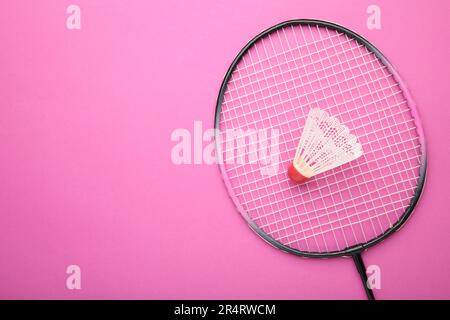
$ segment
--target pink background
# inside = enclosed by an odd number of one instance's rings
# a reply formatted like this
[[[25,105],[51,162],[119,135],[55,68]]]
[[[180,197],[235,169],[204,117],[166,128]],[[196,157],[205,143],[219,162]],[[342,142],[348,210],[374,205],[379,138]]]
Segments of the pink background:
[[[297,299],[361,299],[365,297],[357,274],[350,259],[316,260],[299,258],[271,248],[249,230],[229,199],[216,165],[172,165],[170,154],[175,143],[170,141],[172,130],[179,128],[193,129],[193,121],[202,120],[205,128],[212,127],[217,94],[224,74],[235,55],[248,40],[267,27],[291,18],[318,18],[342,24],[366,37],[385,53],[406,81],[419,107],[428,144],[428,178],[423,196],[412,218],[399,233],[365,253],[366,264],[378,264],[382,272],[382,289],[375,293],[379,299],[410,298],[450,298],[450,217],[447,206],[450,155],[449,136],[450,110],[447,104],[450,69],[448,64],[450,27],[448,21],[449,1],[375,1],[382,8],[382,30],[368,30],[366,26],[366,8],[372,1],[161,1],[52,0],[30,1],[0,1],[0,298],[72,298]],[[82,12],[82,29],[71,31],[65,27],[67,5],[78,4]],[[66,290],[66,266],[78,264],[82,272],[82,290]]]

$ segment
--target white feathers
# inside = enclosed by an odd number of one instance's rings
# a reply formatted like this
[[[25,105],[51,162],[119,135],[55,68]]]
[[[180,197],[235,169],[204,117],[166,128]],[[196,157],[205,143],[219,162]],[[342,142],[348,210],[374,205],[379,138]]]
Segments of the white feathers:
[[[305,179],[337,167],[360,157],[363,153],[361,145],[357,141],[357,137],[349,133],[349,128],[342,124],[334,116],[329,116],[326,112],[316,108],[310,111],[299,143],[293,164],[295,168]]]

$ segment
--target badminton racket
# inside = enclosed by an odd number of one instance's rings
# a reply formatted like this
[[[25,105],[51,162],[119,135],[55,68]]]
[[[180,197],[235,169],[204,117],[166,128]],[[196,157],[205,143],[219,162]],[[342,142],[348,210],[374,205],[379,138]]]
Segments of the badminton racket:
[[[411,214],[422,192],[426,171],[425,139],[415,103],[396,70],[380,51],[358,34],[333,23],[316,20],[292,20],[271,27],[254,38],[237,55],[225,76],[218,96],[215,118],[217,158],[226,188],[237,209],[254,231],[266,241],[277,248],[301,256],[322,258],[348,256],[353,258],[369,299],[374,299],[361,255],[363,251],[385,239],[399,229]],[[313,107],[323,110],[346,125],[362,146],[363,155],[353,161],[313,177],[303,184],[293,183],[285,173],[292,161],[308,114]]]

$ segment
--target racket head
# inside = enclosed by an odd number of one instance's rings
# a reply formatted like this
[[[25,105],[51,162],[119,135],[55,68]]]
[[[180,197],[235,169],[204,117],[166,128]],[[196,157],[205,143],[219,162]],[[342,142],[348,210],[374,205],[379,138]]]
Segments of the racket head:
[[[297,255],[309,257],[329,257],[346,256],[358,253],[382,241],[399,229],[407,220],[410,216],[419,199],[423,189],[426,173],[426,153],[425,138],[418,114],[416,106],[406,86],[393,66],[387,59],[378,49],[365,39],[352,31],[339,25],[329,22],[319,20],[301,19],[283,22],[264,31],[251,40],[239,53],[232,63],[227,72],[222,83],[217,101],[215,116],[215,123],[216,133],[215,137],[216,141],[216,153],[218,160],[221,173],[229,195],[236,207],[248,224],[259,236],[270,244],[277,248]],[[345,240],[346,244],[342,244],[344,238],[346,238],[346,231],[342,229],[341,239],[341,244],[336,240],[336,236],[334,235],[337,245],[332,248],[327,248],[325,237],[324,240],[325,246],[317,244],[317,250],[312,246],[308,248],[308,238],[298,241],[298,240],[293,243],[298,243],[302,241],[306,241],[306,248],[304,244],[302,246],[298,245],[296,246],[286,240],[286,238],[292,238],[292,235],[276,235],[270,232],[271,230],[267,228],[267,225],[278,225],[280,221],[269,222],[264,225],[258,216],[249,214],[248,202],[244,196],[238,194],[237,190],[243,190],[239,184],[232,181],[237,176],[231,177],[230,175],[230,171],[225,159],[224,161],[226,148],[224,148],[224,130],[233,129],[238,129],[247,125],[245,118],[245,114],[236,116],[237,119],[230,119],[228,126],[224,124],[224,108],[227,107],[225,97],[230,89],[230,82],[235,80],[233,76],[241,66],[248,67],[243,61],[245,57],[247,57],[249,51],[258,46],[260,42],[268,38],[272,35],[276,34],[280,36],[278,32],[281,30],[285,30],[288,28],[302,28],[307,26],[311,31],[311,28],[316,28],[319,33],[321,29],[327,30],[327,34],[338,37],[345,37],[349,39],[350,47],[356,44],[367,50],[369,59],[377,60],[379,64],[386,68],[383,72],[387,72],[392,77],[391,79],[398,87],[410,114],[411,119],[413,122],[413,127],[408,127],[407,130],[414,130],[415,134],[415,162],[417,163],[417,167],[412,168],[407,172],[414,171],[415,176],[413,180],[414,187],[411,191],[411,196],[407,199],[402,199],[408,203],[403,205],[402,212],[397,214],[395,221],[391,221],[388,215],[389,222],[387,228],[385,222],[382,232],[374,232],[373,236],[364,236],[364,241],[361,240],[361,236],[355,236],[353,242]],[[298,234],[303,230],[295,230],[296,225],[292,223],[292,218],[296,217],[289,213],[287,213],[288,218],[281,218],[284,224],[289,218],[291,221],[291,225],[286,228],[283,224],[284,229],[276,229],[275,231],[277,232],[285,230],[291,227],[294,229],[294,234]],[[246,97],[253,93],[253,94],[255,101],[246,104],[248,106],[255,107],[255,102],[258,98],[257,93],[261,93],[265,88],[261,90],[261,85],[258,92],[254,93],[254,87],[252,83],[251,88],[253,89],[248,89],[251,93],[244,92]],[[328,220],[332,228],[326,232],[329,233],[333,233],[339,228],[333,229],[332,224],[338,220],[341,221],[346,219],[350,222],[351,218],[343,216],[335,220]],[[300,193],[302,186],[294,185],[290,184],[288,188],[291,195],[296,192]],[[286,182],[282,176],[286,176],[284,171],[285,167],[282,167],[279,174],[275,178],[280,185],[280,181],[284,183]],[[271,55],[266,53],[265,61],[261,60],[258,61],[259,55],[258,56],[257,63],[261,63],[259,67],[263,66],[265,62],[271,60]],[[311,43],[305,42],[304,44],[300,42],[300,47],[303,45],[308,48],[313,42],[317,49],[316,43],[322,39],[320,37],[317,42],[314,39]],[[339,187],[334,191],[330,190],[330,194],[326,195],[332,198],[337,192],[342,195]],[[274,56],[281,55],[272,44],[272,57]],[[327,178],[324,178],[321,185],[317,185],[318,188],[325,188],[327,184]],[[285,104],[288,99],[283,99],[279,93],[280,99],[277,103],[282,105]],[[310,228],[318,230],[317,229],[320,224],[320,215],[317,219],[319,223]],[[293,62],[284,53],[285,62],[288,63]],[[345,169],[340,168],[334,169],[338,171],[349,170],[349,166],[345,166]],[[264,73],[264,67],[257,71],[254,65],[253,67],[254,71]],[[283,83],[279,83],[275,80],[274,86],[279,88]],[[380,192],[375,186],[374,190],[370,190],[370,193]],[[289,72],[285,70],[280,72],[282,75],[282,82],[286,82],[283,78],[283,72]],[[284,37],[287,43],[289,42],[288,37],[284,32]],[[306,118],[307,111],[303,115],[303,125]],[[247,78],[250,80],[253,75],[249,73]],[[261,81],[256,74],[256,82]],[[285,196],[280,192],[278,195],[282,198]],[[268,198],[274,194],[266,194],[266,198]],[[287,91],[294,89],[285,86]],[[305,67],[305,75],[308,76],[308,72]],[[282,137],[284,133],[282,128],[280,136]],[[302,213],[307,215],[311,213],[306,211]],[[290,150],[290,154],[295,154],[295,151]],[[239,119],[244,122],[244,125],[240,124]],[[313,65],[318,61],[311,60]],[[276,77],[272,69],[272,75],[270,76]],[[271,84],[267,83],[267,88],[270,88]],[[285,202],[292,199],[284,198]],[[374,218],[369,216],[371,223]],[[260,104],[256,103],[257,107],[261,108]],[[350,181],[349,189],[353,187]],[[337,208],[334,205],[334,209],[330,209],[331,212]],[[343,49],[344,47],[342,41],[340,44]],[[402,175],[395,176],[392,178],[398,178]],[[310,104],[308,108],[312,108],[314,106]],[[286,130],[295,130],[292,127]],[[326,205],[323,210],[328,210]],[[314,235],[314,230],[312,236],[315,237],[319,235]],[[319,102],[313,100],[313,104]],[[280,165],[282,163],[286,165],[283,161],[280,161]],[[296,205],[302,205],[298,201]],[[348,227],[348,225],[344,225],[344,229]],[[370,150],[373,151],[372,146],[370,146]],[[364,195],[357,195],[360,197],[364,197]],[[337,56],[342,53],[337,52]],[[342,65],[342,60],[338,62]],[[267,109],[267,104],[263,106]],[[357,183],[359,181],[353,181],[353,183]],[[277,191],[273,192],[277,196]],[[252,210],[257,211],[257,207]],[[318,79],[320,83],[323,80]],[[271,108],[270,104],[268,108],[269,110]],[[312,217],[309,221],[311,225],[311,222]],[[321,59],[319,53],[319,61]],[[305,93],[306,97],[309,93]],[[238,102],[242,104],[242,100]],[[350,129],[352,130],[352,126],[350,125]],[[397,150],[402,151],[398,147]],[[363,172],[361,176],[365,176]],[[300,221],[297,226],[302,223]],[[284,42],[281,39],[280,43]],[[284,46],[281,43],[281,48]],[[294,61],[297,58],[293,57]],[[245,83],[243,87],[247,86]],[[252,121],[255,120],[253,116]],[[365,147],[363,143],[363,150]],[[246,172],[244,168],[244,175]],[[333,47],[336,44],[332,44]],[[270,64],[268,68],[271,68]],[[243,80],[238,78],[237,80]],[[258,99],[264,99],[264,97]],[[293,108],[291,102],[291,108]],[[371,160],[377,160],[376,158]],[[379,167],[378,170],[382,170]],[[302,108],[301,106],[297,108]],[[313,202],[313,200],[308,202]]]

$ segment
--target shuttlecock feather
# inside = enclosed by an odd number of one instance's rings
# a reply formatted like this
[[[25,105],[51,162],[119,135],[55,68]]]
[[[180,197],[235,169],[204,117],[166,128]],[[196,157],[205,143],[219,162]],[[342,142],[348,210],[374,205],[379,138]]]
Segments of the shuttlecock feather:
[[[357,137],[349,133],[348,127],[340,123],[335,117],[331,116],[326,112],[316,108],[310,111],[303,131],[300,140],[293,163],[289,166],[288,175],[293,181],[301,183],[316,175],[335,168],[358,158],[363,154],[362,147],[357,141]]]

